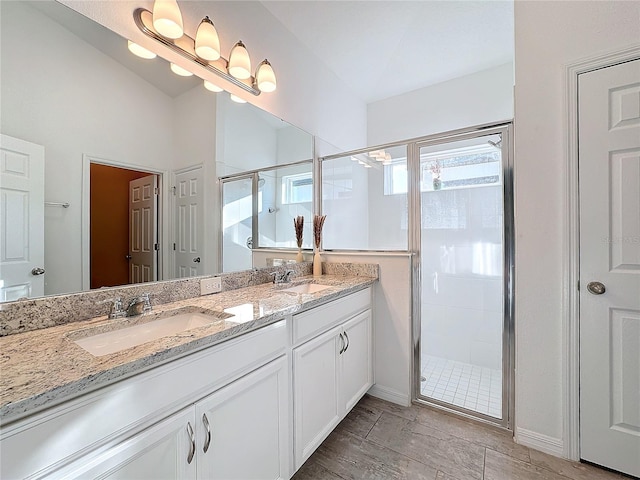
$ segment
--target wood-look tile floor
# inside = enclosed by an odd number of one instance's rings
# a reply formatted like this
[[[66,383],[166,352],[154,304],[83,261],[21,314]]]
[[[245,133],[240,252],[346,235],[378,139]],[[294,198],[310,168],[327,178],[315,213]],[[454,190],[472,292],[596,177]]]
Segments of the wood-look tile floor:
[[[412,480],[619,480],[625,477],[589,465],[562,460],[514,443],[509,433],[496,428],[447,414],[429,407],[416,405],[406,408],[366,395],[299,470],[292,480],[354,480],[358,479],[377,480],[405,479]]]

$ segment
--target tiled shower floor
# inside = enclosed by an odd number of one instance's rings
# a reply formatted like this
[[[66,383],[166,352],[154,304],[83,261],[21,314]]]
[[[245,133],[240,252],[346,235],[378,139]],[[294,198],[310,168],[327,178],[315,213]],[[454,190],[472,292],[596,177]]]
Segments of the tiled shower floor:
[[[424,355],[422,359],[421,371],[424,379],[421,383],[421,391],[422,395],[494,417],[501,418],[502,414],[502,376],[500,370],[492,369],[432,356]]]

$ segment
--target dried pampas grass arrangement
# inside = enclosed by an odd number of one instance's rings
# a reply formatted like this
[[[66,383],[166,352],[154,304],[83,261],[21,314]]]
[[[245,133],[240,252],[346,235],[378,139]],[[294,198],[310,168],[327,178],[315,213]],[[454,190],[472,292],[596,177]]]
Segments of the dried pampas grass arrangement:
[[[327,215],[318,216],[320,215],[314,215],[313,227],[314,243],[317,251],[318,249],[319,251],[321,242],[323,226]]]
[[[295,232],[297,245],[299,249],[302,247],[303,238],[304,218],[303,216],[298,216],[293,220]]]

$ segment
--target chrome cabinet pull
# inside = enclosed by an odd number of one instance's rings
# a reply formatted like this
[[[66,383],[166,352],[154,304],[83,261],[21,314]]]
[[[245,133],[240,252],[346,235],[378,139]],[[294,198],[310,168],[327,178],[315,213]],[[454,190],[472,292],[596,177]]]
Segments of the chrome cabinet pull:
[[[346,342],[346,347],[344,348],[344,352],[346,352],[349,347],[350,343],[350,341],[346,332],[345,330],[344,334],[347,344]]]
[[[341,347],[339,353],[340,354],[342,354],[345,350],[344,345],[345,347],[345,343],[344,338],[342,333],[339,334],[339,335],[341,342]]]
[[[195,437],[193,429],[189,421],[186,428],[189,436],[190,442],[190,446],[188,455],[187,460],[188,464],[192,464],[191,463],[195,454],[196,447],[195,442]]]
[[[208,450],[210,445],[211,437],[210,426],[206,413],[203,413],[202,420],[206,430],[206,435],[205,442],[203,447],[203,451],[205,454]]]

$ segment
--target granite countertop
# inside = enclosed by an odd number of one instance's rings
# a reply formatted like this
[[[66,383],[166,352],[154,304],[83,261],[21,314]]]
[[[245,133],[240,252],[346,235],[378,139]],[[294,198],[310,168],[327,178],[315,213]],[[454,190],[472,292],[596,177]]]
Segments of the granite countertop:
[[[270,283],[159,305],[146,315],[110,320],[105,316],[0,338],[0,421],[6,423],[125,378],[167,361],[186,355],[280,320],[286,316],[350,294],[374,283],[377,278],[358,276],[325,275],[320,279],[302,277],[284,286],[275,286]],[[218,320],[212,324],[161,338],[118,352],[98,357],[93,356],[73,341],[89,335],[151,320],[158,313],[188,307],[231,313],[233,317]],[[311,282],[331,286],[315,294],[298,294],[281,291],[291,286]]]

